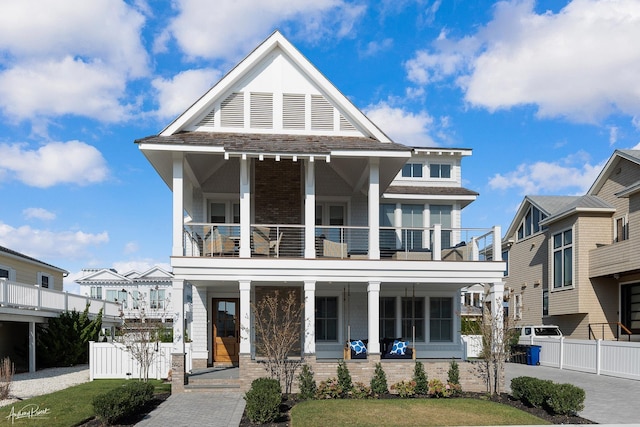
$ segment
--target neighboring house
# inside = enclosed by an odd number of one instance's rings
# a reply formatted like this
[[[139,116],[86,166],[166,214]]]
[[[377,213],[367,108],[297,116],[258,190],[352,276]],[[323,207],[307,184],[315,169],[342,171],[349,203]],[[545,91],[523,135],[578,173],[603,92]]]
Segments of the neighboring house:
[[[509,251],[509,273],[505,280],[510,302],[510,315],[521,324],[554,324],[560,327],[564,335],[573,338],[633,339],[638,340],[640,332],[640,199],[640,150],[616,150],[585,196],[526,196],[502,241]]]
[[[278,31],[274,33],[180,116],[157,135],[137,140],[139,148],[173,193],[173,214],[171,263],[174,276],[173,297],[175,301],[188,283],[193,285],[192,355],[194,368],[230,364],[239,365],[242,379],[264,374],[257,362],[251,306],[272,290],[295,291],[304,305],[304,329],[300,334],[300,354],[310,363],[320,360],[335,363],[349,338],[368,339],[368,364],[381,359],[384,338],[401,337],[412,342],[419,359],[463,357],[460,335],[460,288],[480,283],[487,284],[498,297],[501,308],[505,263],[487,256],[500,251],[500,227],[482,230],[461,228],[461,211],[479,195],[462,187],[461,159],[471,155],[470,149],[440,148],[414,148],[395,143],[379,129],[294,48]],[[180,320],[174,324],[175,367],[180,367],[184,351]],[[185,373],[174,370],[174,386],[179,387]],[[185,316],[176,306],[177,317]]]
[[[470,320],[474,320],[478,321],[482,320],[483,312],[483,306],[485,294],[485,287],[481,284],[474,284],[474,285],[462,288],[460,298],[460,315]]]
[[[131,271],[121,275],[114,269],[82,269],[83,276],[74,281],[80,285],[80,294],[117,303],[121,305],[122,314],[125,321],[138,321],[143,319],[150,322],[168,322],[171,328],[173,320],[172,295],[172,286],[173,274],[156,266],[145,272]],[[188,286],[185,294],[186,304],[190,303],[190,289]]]
[[[83,311],[88,303],[90,304],[90,314],[94,315],[103,308],[103,324],[109,326],[118,322],[118,306],[63,292],[63,278],[68,275],[68,271],[4,247],[0,246],[0,358],[9,357],[14,362],[17,371],[35,371],[36,331],[36,324],[46,324],[48,318],[55,317],[67,310]]]

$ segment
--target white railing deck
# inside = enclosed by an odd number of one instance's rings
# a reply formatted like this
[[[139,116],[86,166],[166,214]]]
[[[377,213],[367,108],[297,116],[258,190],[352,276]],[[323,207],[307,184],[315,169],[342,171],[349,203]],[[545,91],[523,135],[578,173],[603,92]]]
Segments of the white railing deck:
[[[541,346],[540,355],[540,365],[578,371],[631,379],[640,380],[640,343],[636,342],[609,341],[599,340],[582,340],[563,338],[533,338],[523,343]]]
[[[44,314],[43,312],[56,313],[71,311],[83,312],[88,303],[89,305],[89,314],[96,315],[102,308],[103,314],[103,318],[115,319],[120,317],[120,304],[55,290],[44,288],[30,284],[26,284],[10,281],[4,278],[0,278],[0,306],[19,309],[23,310],[23,314],[28,315],[32,313],[40,316]]]

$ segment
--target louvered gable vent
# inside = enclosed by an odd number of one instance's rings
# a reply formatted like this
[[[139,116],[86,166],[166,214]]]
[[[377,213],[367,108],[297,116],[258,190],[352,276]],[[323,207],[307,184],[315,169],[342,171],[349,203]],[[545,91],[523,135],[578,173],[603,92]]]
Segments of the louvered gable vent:
[[[283,94],[283,129],[296,129],[305,130],[305,94]]]
[[[237,127],[241,128],[244,127],[244,97],[243,93],[232,93],[221,103],[221,127]]]
[[[355,131],[356,129],[352,123],[346,118],[341,114],[340,115],[340,130],[343,131]]]
[[[213,127],[215,124],[215,109],[212,109],[198,124],[198,126],[208,126]]]
[[[333,106],[321,95],[311,95],[311,130],[323,130],[330,131],[334,129],[333,120]]]
[[[273,93],[250,93],[250,128],[256,128],[273,129]]]

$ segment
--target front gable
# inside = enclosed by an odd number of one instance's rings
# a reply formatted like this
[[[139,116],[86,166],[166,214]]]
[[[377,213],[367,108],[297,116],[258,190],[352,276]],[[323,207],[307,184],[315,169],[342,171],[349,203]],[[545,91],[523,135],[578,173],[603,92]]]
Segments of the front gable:
[[[110,269],[101,269],[81,278],[77,280],[77,283],[86,283],[97,282],[101,283],[120,282],[120,283],[127,282],[127,283],[132,282],[132,280]]]
[[[145,280],[154,279],[158,280],[167,279],[172,279],[174,275],[157,266],[154,267],[145,272],[141,274],[136,278],[139,280]]]
[[[277,30],[186,111],[160,133],[163,137],[181,132],[205,132],[343,136],[371,138],[383,142],[390,142],[389,138],[343,95]]]

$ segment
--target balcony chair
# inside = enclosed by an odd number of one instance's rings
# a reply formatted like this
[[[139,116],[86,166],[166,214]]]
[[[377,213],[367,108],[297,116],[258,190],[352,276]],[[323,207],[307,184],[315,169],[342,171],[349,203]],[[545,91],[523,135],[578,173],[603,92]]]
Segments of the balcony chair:
[[[235,242],[228,236],[220,233],[218,229],[214,228],[213,232],[205,238],[204,245],[204,255],[207,256],[217,255],[221,256],[224,254],[231,254],[235,253]]]
[[[324,238],[323,243],[323,256],[331,258],[347,258],[348,254],[348,247],[347,243],[335,242]]]
[[[255,254],[270,256],[272,249],[276,257],[279,257],[279,249],[282,238],[284,233],[280,232],[277,239],[271,240],[269,236],[270,236],[270,227],[254,227],[254,230],[252,234],[253,238],[253,248]]]

